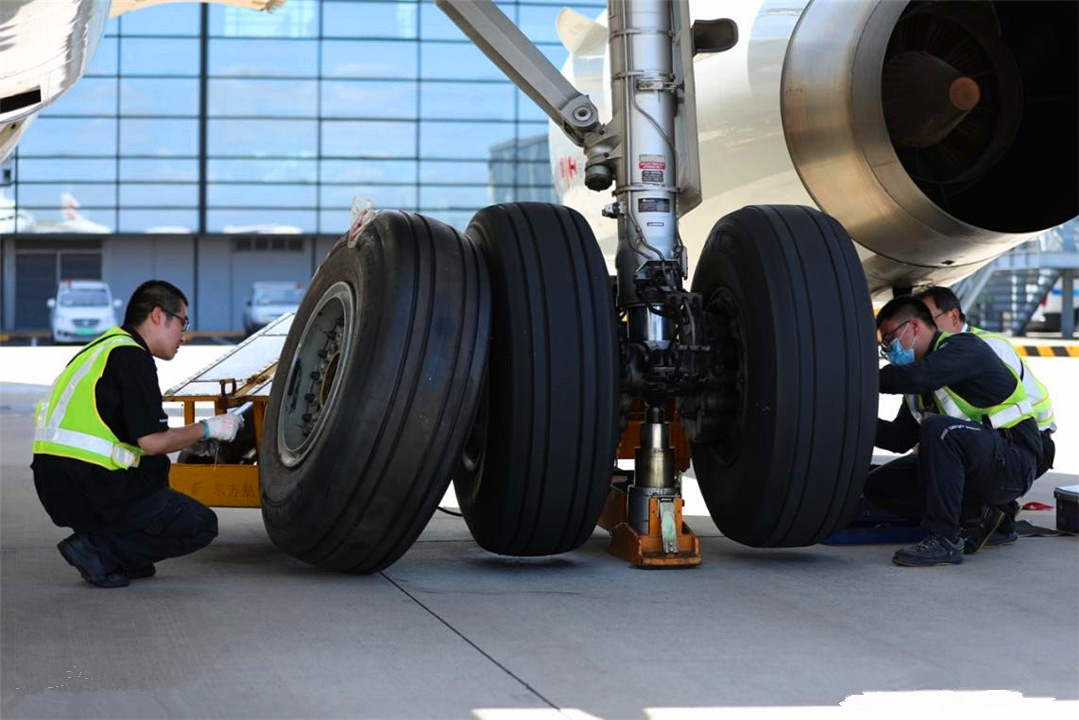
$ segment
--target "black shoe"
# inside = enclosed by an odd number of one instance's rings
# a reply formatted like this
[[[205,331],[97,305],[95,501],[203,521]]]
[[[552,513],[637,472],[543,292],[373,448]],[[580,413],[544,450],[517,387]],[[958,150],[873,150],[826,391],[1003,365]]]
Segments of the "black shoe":
[[[100,557],[81,534],[76,533],[60,542],[57,547],[64,559],[79,571],[84,580],[98,587],[107,588],[115,588],[127,586],[130,582],[128,574],[124,572],[106,569]]]
[[[156,573],[156,567],[151,563],[150,565],[140,568],[129,570],[127,572],[128,577],[132,580],[153,577]]]
[[[1002,523],[1000,528],[988,538],[984,546],[985,548],[997,547],[1015,543],[1018,539],[1018,535],[1013,525],[1012,530],[1005,530]]]
[[[999,507],[986,506],[980,519],[974,523],[964,526],[961,532],[965,547],[965,554],[973,554],[985,547],[992,537],[996,534],[1007,516]]]
[[[896,552],[893,557],[893,562],[899,566],[914,567],[953,564],[958,564],[963,561],[964,543],[962,536],[953,542],[935,532],[930,532],[920,543],[911,547],[902,549]]]

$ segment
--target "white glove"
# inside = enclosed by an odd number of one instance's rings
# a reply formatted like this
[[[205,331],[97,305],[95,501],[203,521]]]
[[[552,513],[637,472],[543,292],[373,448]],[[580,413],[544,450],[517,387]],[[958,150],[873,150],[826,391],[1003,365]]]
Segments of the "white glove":
[[[243,424],[243,417],[231,413],[217,414],[200,422],[205,426],[204,434],[204,438],[212,438],[224,441],[233,441]]]

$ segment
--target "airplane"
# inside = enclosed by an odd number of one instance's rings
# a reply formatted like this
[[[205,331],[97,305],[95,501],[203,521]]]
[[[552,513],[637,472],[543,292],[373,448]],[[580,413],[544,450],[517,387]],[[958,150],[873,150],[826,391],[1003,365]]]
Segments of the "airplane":
[[[95,234],[108,234],[112,232],[111,228],[86,218],[78,209],[81,205],[76,197],[67,191],[61,194],[61,221],[49,221],[41,220],[36,224],[35,233],[42,234],[74,233]]]
[[[551,142],[562,205],[507,203],[481,209],[465,232],[409,213],[387,210],[360,216],[319,267],[291,324],[267,407],[259,459],[261,506],[267,533],[281,550],[325,569],[373,573],[396,561],[416,539],[452,481],[466,522],[478,545],[503,556],[553,555],[580,547],[600,521],[612,532],[619,555],[642,567],[699,564],[697,540],[681,522],[680,447],[686,445],[712,520],[728,538],[753,547],[811,546],[842,526],[857,501],[871,457],[876,419],[878,362],[872,303],[924,283],[956,281],[1028,237],[1077,216],[1077,4],[1060,2],[772,0],[722,4],[703,0],[611,0],[604,24],[565,12],[557,29],[572,54],[563,76],[491,1],[434,1],[572,142]],[[632,483],[609,485],[620,440],[634,459]]]
[[[38,112],[69,90],[89,68],[104,32],[106,20],[130,12],[178,0],[5,0],[0,5],[0,146],[0,163],[10,155]],[[282,4],[285,0],[204,0],[270,12]]]

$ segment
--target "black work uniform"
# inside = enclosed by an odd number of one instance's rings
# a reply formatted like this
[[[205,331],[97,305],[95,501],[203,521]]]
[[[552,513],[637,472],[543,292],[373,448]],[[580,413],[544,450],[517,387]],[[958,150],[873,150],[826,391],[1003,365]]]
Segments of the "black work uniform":
[[[144,455],[137,466],[124,470],[109,470],[98,465],[71,458],[35,452],[31,466],[39,498],[54,523],[84,533],[108,569],[137,570],[163,559],[188,554],[209,544],[217,535],[217,518],[214,512],[194,499],[167,487],[170,462],[166,455]],[[144,340],[131,327],[123,327],[140,345],[112,348],[102,376],[95,387],[95,397],[100,417],[120,441],[137,446],[140,437],[168,430],[168,418],[163,408],[155,361]],[[92,342],[83,352],[95,346]]]
[[[1035,420],[1028,418],[1007,429],[993,429],[987,420],[981,423],[937,414],[927,414],[919,424],[905,401],[894,421],[878,420],[876,446],[895,452],[904,452],[918,445],[918,451],[871,470],[867,478],[865,496],[873,505],[919,522],[926,529],[954,540],[958,533],[964,506],[980,510],[982,505],[1003,505],[1026,493],[1034,480],[1036,460],[1041,455],[1041,440]],[[971,333],[958,333],[930,343],[931,350],[919,361],[909,365],[888,365],[880,370],[880,389],[882,393],[922,395],[925,407],[934,407],[932,393],[945,385],[973,407],[986,408],[1003,403],[1015,390],[1017,380],[988,344]]]

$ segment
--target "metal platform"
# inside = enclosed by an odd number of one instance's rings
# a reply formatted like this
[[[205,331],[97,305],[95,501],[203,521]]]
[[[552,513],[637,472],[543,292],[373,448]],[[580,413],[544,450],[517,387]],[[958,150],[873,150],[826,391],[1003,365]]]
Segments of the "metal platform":
[[[215,415],[251,405],[249,416],[254,426],[251,440],[254,450],[250,462],[191,462],[194,458],[172,464],[169,477],[170,487],[196,498],[207,505],[217,507],[258,507],[260,503],[257,466],[253,462],[257,456],[265,410],[277,364],[294,316],[289,312],[257,332],[213,362],[163,394],[163,401],[183,403],[184,424],[195,422],[195,406],[197,402],[213,402]]]

